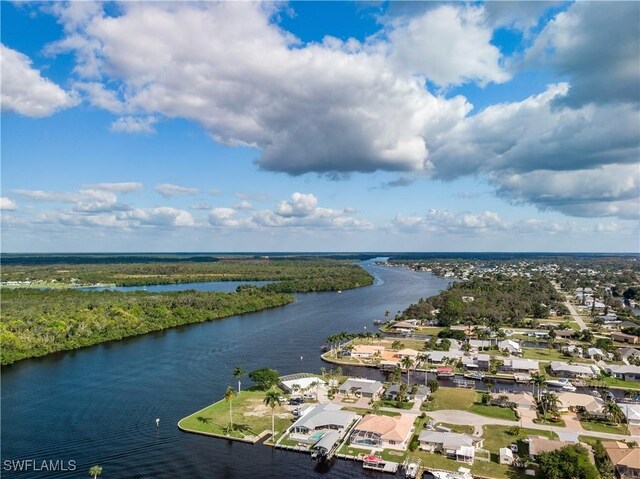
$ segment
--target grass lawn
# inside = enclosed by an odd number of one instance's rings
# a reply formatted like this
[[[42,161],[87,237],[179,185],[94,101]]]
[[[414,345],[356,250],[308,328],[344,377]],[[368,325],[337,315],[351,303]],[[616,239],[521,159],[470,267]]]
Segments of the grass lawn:
[[[585,430],[597,432],[617,434],[627,435],[627,430],[625,425],[621,424],[616,425],[612,423],[605,423],[597,421],[581,421],[580,423]]]
[[[439,423],[435,424],[438,425],[446,427],[457,433],[472,434],[474,431],[474,426],[468,425],[460,425],[445,423]]]
[[[500,448],[507,447],[513,442],[520,441],[530,436],[543,436],[552,439],[557,439],[558,437],[556,433],[552,431],[536,430],[538,429],[521,428],[519,434],[514,436],[510,434],[511,426],[488,425],[483,428],[484,448],[494,453],[498,453]]]
[[[265,391],[244,390],[232,400],[233,420],[233,426],[231,431],[228,430],[229,422],[229,403],[223,400],[213,404],[182,419],[178,423],[180,427],[195,432],[220,435],[233,438],[249,439],[271,429],[271,409],[263,403]],[[275,422],[276,430],[282,431],[291,424],[290,413],[280,405],[275,407]]]
[[[570,358],[562,354],[561,351],[555,349],[531,348],[522,348],[522,356],[523,358],[539,360],[544,361],[560,361],[567,362]],[[591,361],[580,358],[573,358],[573,362],[577,362],[590,363]]]
[[[516,421],[517,419],[514,411],[510,408],[495,406],[489,406],[483,405],[479,403],[474,403],[468,410],[471,412],[481,415],[494,418],[508,420]]]
[[[349,407],[343,407],[342,410],[353,412],[363,416],[367,414],[372,414],[375,412],[371,409],[369,409],[347,406]],[[388,411],[378,410],[375,414],[379,415],[383,415],[392,417],[396,417],[401,415],[401,413]]]
[[[500,479],[516,479],[525,478],[524,472],[512,467],[498,464],[492,461],[488,462],[475,461],[473,466],[447,458],[437,453],[430,453],[422,451],[411,452],[411,456],[421,458],[423,466],[452,471],[456,471],[461,467],[471,468],[472,474],[479,476]]]
[[[537,424],[553,426],[558,427],[566,427],[564,420],[560,419],[561,420],[556,422],[554,421],[549,420],[551,419],[541,417],[540,413],[537,419],[534,419],[534,422]]]
[[[382,407],[396,408],[406,410],[408,410],[412,408],[414,404],[413,402],[408,402],[406,401],[401,403],[397,401],[389,400],[380,400],[375,403]]]
[[[453,409],[468,410],[473,404],[476,398],[476,393],[474,389],[458,388],[441,387],[432,395],[433,399],[429,403],[429,410]]]
[[[604,377],[600,379],[588,382],[590,385],[597,386],[602,385],[609,386],[613,386],[627,389],[640,390],[640,383],[638,382],[626,381],[610,377]]]

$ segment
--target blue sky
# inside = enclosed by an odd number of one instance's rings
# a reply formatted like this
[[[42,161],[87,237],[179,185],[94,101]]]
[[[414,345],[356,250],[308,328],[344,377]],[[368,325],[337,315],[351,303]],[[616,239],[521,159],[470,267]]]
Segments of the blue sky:
[[[494,2],[387,2],[194,3],[2,3],[2,251],[9,252],[106,251],[638,251],[640,200],[640,35],[638,3]]]

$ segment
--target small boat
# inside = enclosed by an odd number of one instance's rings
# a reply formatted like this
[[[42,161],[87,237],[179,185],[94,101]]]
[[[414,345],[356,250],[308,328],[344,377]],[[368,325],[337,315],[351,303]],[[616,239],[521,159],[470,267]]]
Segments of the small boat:
[[[600,392],[596,390],[592,390],[591,393],[592,396],[596,398],[602,398],[602,396]]]
[[[437,368],[436,373],[437,377],[454,377],[454,373],[452,368]]]
[[[418,473],[419,465],[413,462],[412,462],[405,466],[405,478],[410,479],[415,479]]]
[[[571,384],[568,379],[564,378],[559,378],[561,379],[554,379],[545,381],[546,384],[551,387],[560,388],[564,390],[573,392],[576,391],[576,387]]]
[[[338,290],[337,292],[338,294],[342,294],[342,290]]]
[[[453,472],[438,470],[429,470],[430,474],[437,479],[473,479],[469,469],[460,467],[457,472]]]
[[[527,374],[523,374],[517,373],[513,375],[514,377],[515,382],[518,383],[527,384],[531,382],[531,376]]]
[[[464,378],[472,379],[477,380],[483,380],[484,378],[484,373],[477,371],[471,371],[473,372],[468,372],[463,375]]]
[[[380,325],[384,324],[384,321],[382,320],[374,320],[373,323],[375,325]]]

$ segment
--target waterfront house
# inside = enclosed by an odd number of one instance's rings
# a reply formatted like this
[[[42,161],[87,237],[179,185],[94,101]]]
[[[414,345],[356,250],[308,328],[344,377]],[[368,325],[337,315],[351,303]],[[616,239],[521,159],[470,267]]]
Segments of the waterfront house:
[[[585,353],[585,357],[598,361],[603,359],[607,356],[606,355],[601,349],[593,347],[589,347]]]
[[[311,436],[314,436],[316,431],[328,431],[333,430],[342,431],[354,422],[358,417],[355,413],[341,410],[341,406],[333,403],[325,403],[317,405],[311,410],[298,419],[290,428],[291,432],[297,436],[293,439],[303,442]],[[317,440],[321,437],[317,435]]]
[[[381,346],[361,344],[356,344],[351,351],[351,357],[358,358],[370,358],[381,355],[385,351],[385,347]]]
[[[628,365],[604,365],[604,371],[612,377],[623,380],[628,381],[640,381],[640,366]]]
[[[296,390],[302,391],[309,390],[315,391],[315,383],[321,387],[325,385],[325,381],[313,375],[304,373],[299,373],[286,376],[282,376],[280,379],[280,385],[284,391],[284,392],[289,394]]]
[[[490,363],[491,357],[489,354],[477,354],[471,357],[463,357],[463,362],[466,369],[471,370],[475,370],[488,371],[490,367]]]
[[[566,412],[570,411],[577,412],[585,412],[595,416],[604,416],[604,401],[591,395],[571,392],[560,392],[557,395],[559,401],[558,406],[559,412]]]
[[[618,342],[621,342],[629,344],[638,344],[640,341],[640,337],[620,332],[615,332],[611,333],[611,339]]]
[[[528,359],[510,358],[505,358],[503,362],[502,371],[509,373],[524,373],[529,374],[539,371],[539,361],[535,360]]]
[[[635,479],[640,478],[640,447],[634,447],[630,448],[626,443],[617,441],[603,441],[602,444],[611,463],[615,471],[615,474],[618,479]]]
[[[640,426],[640,404],[634,403],[617,403],[624,415],[626,419],[629,426]]]
[[[403,359],[405,357],[409,357],[414,360],[416,359],[419,354],[422,354],[418,351],[410,348],[407,348],[400,350],[395,353],[394,356],[399,359]]]
[[[475,450],[481,448],[483,443],[482,438],[478,438],[465,434],[449,432],[431,431],[426,430],[421,432],[418,439],[420,449],[431,453],[438,452],[448,457],[458,461],[473,464],[475,457]]]
[[[361,378],[348,378],[343,384],[338,387],[338,392],[346,396],[351,396],[373,398],[377,398],[380,394],[383,388],[383,384],[381,382],[373,380]]]
[[[392,417],[384,415],[368,414],[361,419],[354,428],[350,438],[351,445],[358,446],[399,449],[403,450],[406,449],[409,440],[414,429],[413,425],[414,419],[411,415],[403,415]]]
[[[401,333],[410,333],[419,327],[417,325],[407,321],[399,321],[397,322],[392,324],[389,328],[396,332]]]
[[[464,354],[462,351],[426,351],[421,354],[428,356],[428,362],[432,364],[443,364],[452,360],[457,359],[463,358]]]
[[[597,368],[596,366],[584,365],[572,364],[556,361],[552,361],[549,366],[553,375],[566,378],[592,378],[596,376],[596,373],[593,368]]]
[[[552,440],[545,437],[534,437],[530,439],[529,446],[529,455],[531,460],[535,460],[541,453],[546,452],[552,452],[560,449],[569,444],[569,443],[563,441],[557,440]]]

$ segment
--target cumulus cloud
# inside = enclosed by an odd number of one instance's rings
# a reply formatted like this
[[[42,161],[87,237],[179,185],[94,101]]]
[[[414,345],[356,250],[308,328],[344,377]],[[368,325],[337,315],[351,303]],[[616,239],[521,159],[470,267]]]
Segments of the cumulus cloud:
[[[7,197],[0,197],[0,210],[14,210],[18,207],[14,201]]]
[[[574,2],[566,12],[561,12],[547,24],[527,53],[527,61],[524,66],[552,65],[559,74],[570,79],[572,87],[569,95],[561,100],[572,106],[579,106],[587,103],[628,102],[636,103],[639,101],[640,83],[640,2]]]
[[[184,196],[198,193],[200,191],[196,188],[186,187],[167,183],[163,183],[156,186],[154,189],[163,196],[165,197],[180,196]]]
[[[123,116],[112,122],[110,129],[114,132],[137,134],[151,134],[156,132],[153,126],[157,121],[157,118],[151,116],[147,117],[143,117]]]
[[[41,76],[40,72],[32,67],[32,61],[25,55],[0,43],[0,61],[2,77],[1,106],[3,111],[12,111],[28,117],[44,117],[49,116],[59,110],[74,106],[79,102],[75,94],[67,92],[51,81]]]
[[[402,176],[390,181],[382,183],[379,186],[370,188],[371,189],[388,189],[402,187],[406,187],[412,185],[415,181],[415,177]]]
[[[486,23],[483,7],[474,8],[461,6],[444,5],[438,8],[430,10],[421,15],[395,21],[392,31],[388,35],[391,62],[398,68],[409,73],[422,75],[441,86],[476,81],[481,85],[491,82],[501,83],[509,79],[509,74],[501,67],[501,55],[499,49],[491,43],[493,31]]]

